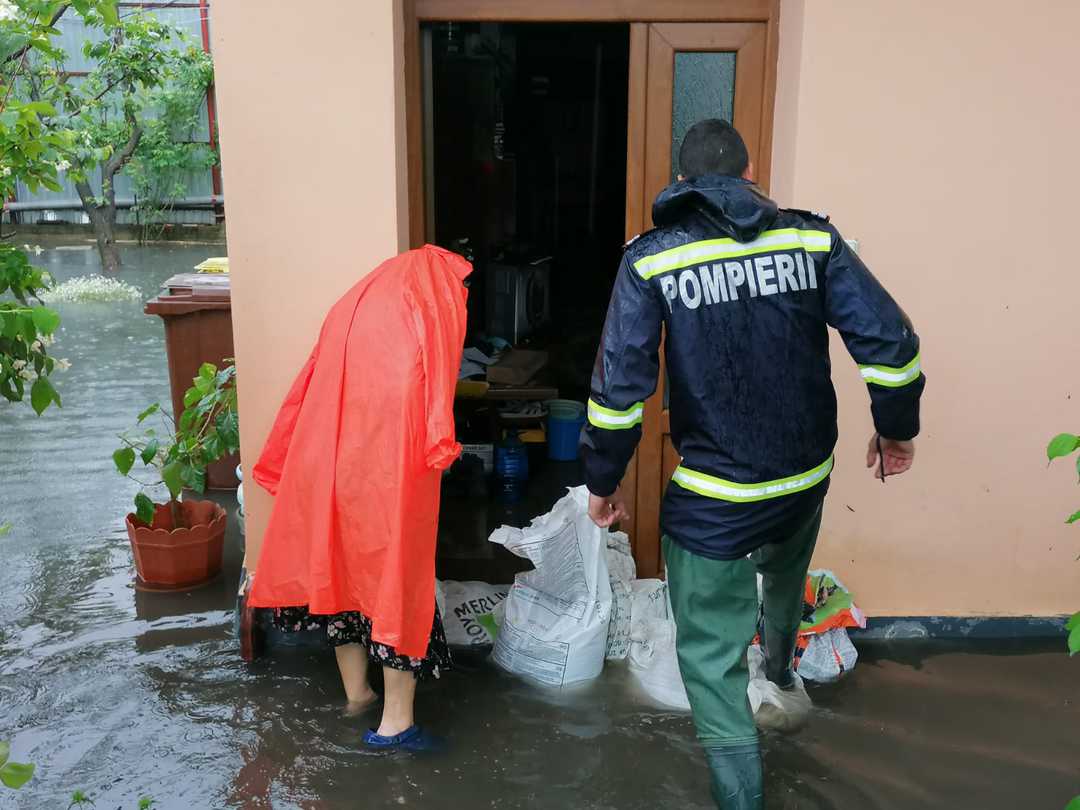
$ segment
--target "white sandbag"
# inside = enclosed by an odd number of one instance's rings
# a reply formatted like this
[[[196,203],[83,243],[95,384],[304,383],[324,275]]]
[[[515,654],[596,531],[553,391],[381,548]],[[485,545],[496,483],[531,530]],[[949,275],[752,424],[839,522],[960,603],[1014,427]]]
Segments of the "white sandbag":
[[[793,675],[795,682],[792,688],[783,689],[767,679],[764,670],[764,656],[760,646],[754,643],[747,652],[747,661],[750,676],[747,691],[748,699],[758,730],[790,734],[800,729],[809,721],[813,705],[799,674]]]
[[[760,644],[753,644],[748,650],[747,657],[749,674],[748,697],[753,713],[757,713],[762,703],[771,703],[779,708],[783,708],[773,697],[774,686],[767,680],[764,670],[764,655]]]
[[[799,661],[797,669],[798,674],[805,679],[820,683],[832,682],[853,669],[857,661],[858,654],[845,628],[832,628],[824,633],[809,637],[808,644]]]
[[[623,532],[606,532],[606,550],[605,554],[610,578],[631,583],[636,579],[636,564],[633,557],[629,536]]]
[[[689,710],[689,704],[679,670],[675,645],[676,629],[671,617],[670,598],[667,583],[658,579],[643,579],[632,582],[632,621],[631,644],[628,659],[630,673],[652,699],[663,705],[680,710]]]
[[[609,582],[612,592],[612,602],[607,641],[606,660],[622,660],[626,658],[630,647],[632,612],[632,584],[636,576],[636,565],[634,561],[628,536],[621,532],[612,532],[607,534],[606,558],[609,574]]]
[[[631,647],[628,658],[630,672],[652,699],[666,706],[689,711],[690,707],[678,665],[676,645],[676,626],[671,617],[670,598],[666,583],[659,580],[638,580],[633,583],[633,628],[631,636]],[[769,703],[786,710],[774,685],[767,681],[764,672],[764,658],[760,645],[754,644],[749,649],[747,655],[749,678],[747,693],[753,712],[757,712],[762,703]]]
[[[632,598],[631,614],[633,623],[648,619],[671,619],[667,582],[659,579],[640,579],[633,582],[631,586]]]
[[[676,628],[673,620],[661,618],[639,618],[634,623],[631,648],[628,656],[629,670],[650,698],[668,707],[688,711],[690,707],[679,669],[676,650]]]
[[[548,685],[559,686],[598,677],[604,666],[612,598],[606,555],[608,532],[597,527],[587,515],[588,494],[583,486],[571,490],[547,513],[522,530],[503,526],[488,539],[531,561],[536,570],[518,574],[506,600],[503,620],[495,644],[493,659],[501,668]]]
[[[502,605],[509,591],[510,585],[496,585],[480,582],[461,582],[445,580],[437,581],[436,594],[448,644],[452,646],[489,646],[494,644],[502,614]]]

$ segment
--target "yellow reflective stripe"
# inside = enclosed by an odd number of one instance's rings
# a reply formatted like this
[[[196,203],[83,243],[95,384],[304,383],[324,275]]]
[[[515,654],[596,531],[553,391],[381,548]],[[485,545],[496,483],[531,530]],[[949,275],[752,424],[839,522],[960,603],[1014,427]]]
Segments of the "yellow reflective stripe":
[[[680,466],[675,471],[672,480],[684,488],[706,497],[733,502],[756,502],[796,493],[811,488],[825,479],[832,471],[834,460],[831,455],[826,461],[809,471],[780,479],[752,484],[745,484],[729,481]]]
[[[634,427],[642,422],[644,403],[637,403],[626,410],[621,411],[602,406],[589,399],[588,404],[588,419],[591,424],[599,428],[613,430],[627,429]]]
[[[899,368],[877,365],[860,365],[861,375],[867,382],[886,387],[902,387],[915,381],[921,376],[921,354],[916,354],[915,358],[904,366]]]
[[[787,228],[765,231],[754,241],[742,243],[730,238],[724,238],[700,241],[674,248],[640,259],[634,263],[634,268],[644,280],[666,272],[716,260],[784,250],[801,249],[811,252],[828,252],[831,248],[831,234],[826,231]]]

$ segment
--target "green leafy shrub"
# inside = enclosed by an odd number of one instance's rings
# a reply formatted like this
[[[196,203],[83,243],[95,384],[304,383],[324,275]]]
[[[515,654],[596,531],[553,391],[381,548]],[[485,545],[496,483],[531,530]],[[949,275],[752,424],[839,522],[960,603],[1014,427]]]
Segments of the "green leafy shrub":
[[[61,398],[48,378],[58,366],[65,366],[49,355],[48,348],[60,323],[60,315],[44,306],[40,296],[52,286],[52,276],[46,271],[31,265],[25,252],[7,244],[0,244],[0,396],[11,402],[23,402],[28,392],[33,410],[40,416],[51,404],[61,405]]]
[[[1058,458],[1069,457],[1080,448],[1080,437],[1071,433],[1061,433],[1050,440],[1047,449],[1047,455],[1050,462]],[[1070,617],[1066,625],[1068,633],[1068,648],[1071,656],[1080,652],[1080,611]],[[1066,519],[1066,523],[1070,524],[1080,521],[1080,509]],[[1069,805],[1069,810],[1080,810],[1080,797]],[[1077,475],[1080,476],[1080,453],[1076,460]]]
[[[184,524],[178,501],[185,486],[200,494],[205,492],[207,466],[239,450],[239,437],[234,366],[230,364],[219,370],[214,364],[203,364],[184,397],[184,410],[174,429],[172,417],[157,403],[151,405],[138,416],[138,428],[120,435],[122,446],[113,453],[113,461],[119,473],[136,481],[143,489],[164,485],[169,493],[174,525],[181,528]],[[154,503],[144,490],[135,495],[135,515],[149,525],[154,518]],[[131,474],[137,461],[156,474],[156,481],[143,481]],[[144,425],[152,416],[159,416],[166,427],[164,433]]]

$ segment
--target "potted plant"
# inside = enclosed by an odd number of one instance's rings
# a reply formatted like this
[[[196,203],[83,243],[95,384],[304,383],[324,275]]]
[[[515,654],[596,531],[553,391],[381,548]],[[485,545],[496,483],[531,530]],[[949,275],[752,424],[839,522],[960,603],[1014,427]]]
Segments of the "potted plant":
[[[227,513],[214,501],[180,498],[185,488],[202,495],[206,489],[206,466],[239,450],[239,434],[236,402],[235,367],[230,364],[219,370],[214,364],[203,364],[184,398],[184,411],[176,421],[156,402],[138,415],[138,427],[119,436],[123,445],[112,456],[118,472],[141,485],[134,499],[135,511],[127,515],[126,524],[141,585],[154,590],[184,590],[209,582],[220,573]],[[164,503],[155,503],[144,490],[164,486],[170,498]],[[140,480],[131,473],[137,461],[155,474],[153,481]],[[145,426],[148,419],[158,415],[166,427],[164,432]]]

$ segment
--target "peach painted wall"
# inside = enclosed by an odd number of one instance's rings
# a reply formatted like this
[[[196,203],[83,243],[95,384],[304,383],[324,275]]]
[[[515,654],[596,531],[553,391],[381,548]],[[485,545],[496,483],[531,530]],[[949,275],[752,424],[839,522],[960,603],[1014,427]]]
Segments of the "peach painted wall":
[[[247,0],[232,0],[214,5],[213,33],[224,180],[228,203],[228,233],[244,463],[248,469],[257,458],[281,400],[312,347],[326,311],[337,298],[380,261],[400,251],[406,241],[404,105],[400,2],[335,2],[307,10],[304,3],[262,0],[256,14]],[[266,493],[253,483],[245,487],[249,563],[253,568],[271,503]]]
[[[834,567],[871,614],[1047,615],[1080,608],[1080,528],[1062,523],[1080,504],[1072,461],[1047,469],[1043,448],[1051,434],[1080,427],[1080,271],[1069,242],[1080,178],[1077,138],[1080,131],[1080,55],[1074,33],[1080,29],[1080,4],[1059,0],[1020,4],[998,0],[873,2],[862,0],[782,0],[773,193],[784,204],[828,212],[845,237],[859,239],[861,256],[912,316],[923,342],[923,361],[928,380],[915,470],[882,486],[863,470],[866,439],[872,431],[865,389],[838,341],[834,346],[834,372],[841,402],[841,445],[817,564]]]
[[[1080,530],[1061,521],[1080,504],[1074,471],[1064,464],[1047,471],[1042,450],[1050,434],[1078,427],[1080,330],[1072,313],[1080,299],[1080,276],[1067,248],[1074,191],[1080,184],[1074,145],[1080,122],[1074,31],[1080,30],[1080,4],[1049,0],[1019,6],[1004,0],[875,2],[852,0],[783,0],[772,191],[781,203],[828,211],[847,237],[860,239],[862,256],[911,314],[923,339],[928,384],[916,470],[883,486],[862,469],[864,444],[871,431],[865,388],[837,343],[835,368],[843,434],[818,564],[834,567],[869,612],[880,615],[1048,615],[1080,607]],[[311,346],[326,308],[367,270],[406,243],[400,9],[396,3],[333,3],[334,13],[302,14],[295,3],[265,0],[256,16],[240,0],[215,6],[215,38],[245,461],[255,460],[279,402]],[[254,485],[247,487],[249,562],[253,564],[270,502]]]

